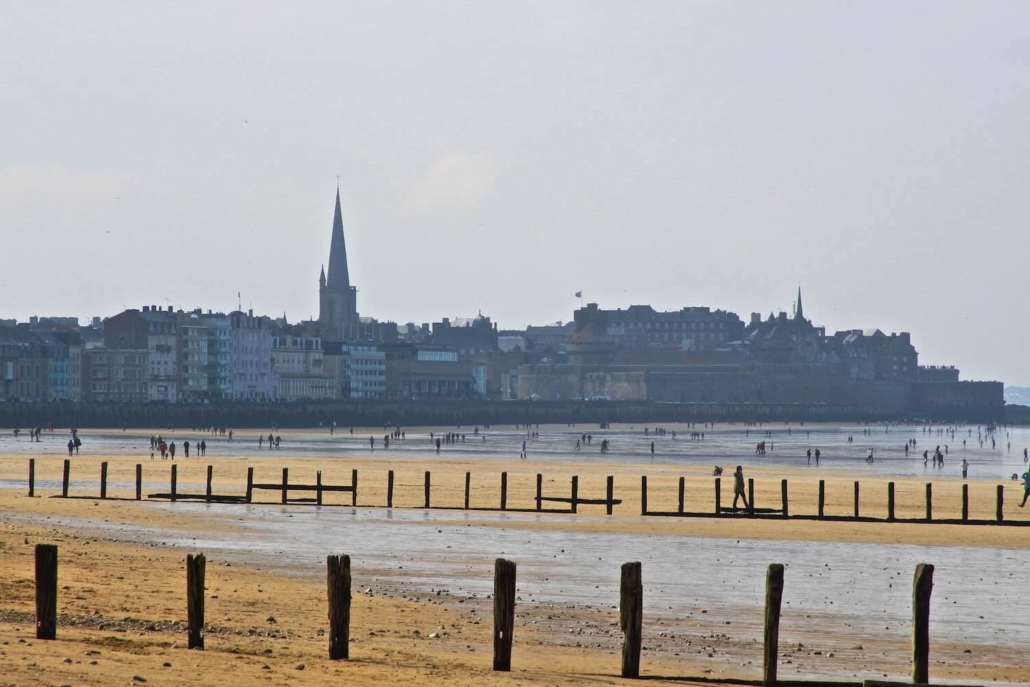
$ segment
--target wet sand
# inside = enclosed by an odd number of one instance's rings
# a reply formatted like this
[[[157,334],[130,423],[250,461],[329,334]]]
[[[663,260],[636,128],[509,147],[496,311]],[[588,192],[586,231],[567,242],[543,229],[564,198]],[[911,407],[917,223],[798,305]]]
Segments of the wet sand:
[[[618,682],[617,564],[623,562],[619,542],[645,563],[645,675],[757,678],[760,673],[761,587],[767,562],[788,562],[786,607],[781,632],[782,676],[903,677],[908,673],[907,602],[914,555],[939,563],[934,609],[933,678],[1030,682],[1018,638],[1024,635],[1017,572],[1030,545],[1030,529],[941,525],[639,517],[640,474],[649,475],[649,508],[674,510],[678,476],[686,476],[688,509],[714,507],[710,465],[656,460],[647,466],[620,456],[580,459],[435,454],[427,450],[325,455],[280,451],[178,460],[179,491],[203,493],[206,465],[214,464],[214,492],[243,494],[247,466],[255,467],[255,482],[278,482],[286,465],[293,481],[313,482],[316,469],[327,484],[349,483],[351,468],[359,469],[359,509],[350,509],[350,494],[326,495],[341,508],[277,505],[279,492],[257,492],[266,505],[244,506],[97,500],[100,460],[110,462],[109,495],[132,498],[135,462],[144,462],[145,492],[167,491],[169,462],[122,452],[73,458],[71,492],[87,498],[58,500],[63,454],[37,455],[37,499],[25,498],[26,452],[0,454],[0,540],[13,580],[0,594],[0,654],[17,684],[109,684],[139,675],[156,684],[255,682],[305,684],[343,677],[359,684],[414,680],[421,684],[552,683]],[[826,513],[850,513],[854,478],[862,480],[862,513],[884,512],[887,480],[897,482],[898,517],[922,517],[925,480],[889,477],[843,468],[747,464],[745,473],[755,478],[758,506],[779,504],[779,478],[790,479],[791,512],[815,512],[817,480],[827,480]],[[536,471],[545,474],[545,494],[568,496],[570,475],[579,474],[582,497],[603,497],[605,475],[615,475],[615,496],[625,500],[609,518],[601,506],[585,506],[577,516],[421,510],[424,470],[433,471],[433,505],[461,506],[466,470],[473,473],[473,507],[497,506],[501,470],[509,471],[509,508],[533,508]],[[491,558],[503,554],[522,561],[513,674],[501,677],[489,670]],[[324,554],[347,552],[355,559],[352,662],[330,663],[325,655]],[[48,540],[62,547],[59,641],[38,643],[32,636],[32,544]],[[185,653],[185,629],[168,623],[185,621],[183,560],[200,546],[208,553],[208,651]],[[971,517],[994,517],[994,480],[970,480]],[[959,480],[934,479],[934,514],[958,513]],[[395,512],[366,506],[385,504],[386,470],[396,470]],[[997,575],[971,578],[979,564],[997,568]],[[870,610],[865,597],[883,594],[881,611]],[[1013,503],[1006,503],[1006,518],[1026,517]],[[395,536],[415,541],[395,550],[387,543]],[[835,572],[817,570],[824,558]],[[553,548],[556,563],[543,562]],[[853,594],[846,586],[862,577]]]

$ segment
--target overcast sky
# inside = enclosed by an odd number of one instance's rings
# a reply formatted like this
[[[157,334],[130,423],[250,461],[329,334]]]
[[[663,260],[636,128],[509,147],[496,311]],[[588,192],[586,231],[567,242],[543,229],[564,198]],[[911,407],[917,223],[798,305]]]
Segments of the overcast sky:
[[[911,332],[924,364],[957,364],[964,377],[1030,385],[1028,290],[1030,257],[1030,2],[543,2],[193,3],[17,2],[0,3],[0,317],[109,315],[148,303],[231,311],[241,291],[243,306],[293,321],[317,315],[317,274],[328,257],[334,193],[339,175],[350,268],[361,314],[406,323],[485,313],[506,329],[571,319],[578,291],[607,309],[649,303],[662,310],[705,304],[739,313],[789,311],[800,283],[807,316],[830,332],[853,327]]]

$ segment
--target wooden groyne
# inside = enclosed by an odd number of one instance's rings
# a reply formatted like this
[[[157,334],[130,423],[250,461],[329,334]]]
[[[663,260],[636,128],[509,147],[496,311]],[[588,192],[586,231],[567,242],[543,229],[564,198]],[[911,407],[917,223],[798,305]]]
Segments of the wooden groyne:
[[[728,504],[721,477],[713,477],[711,498],[687,491],[685,477],[679,477],[674,496],[668,487],[656,491],[649,483],[647,475],[640,475],[640,515],[648,517],[681,518],[740,518],[863,522],[920,523],[1016,526],[1030,526],[1030,521],[1005,518],[1005,485],[996,485],[993,497],[994,517],[971,517],[969,484],[955,484],[961,500],[958,512],[945,512],[934,504],[935,494],[932,483],[926,483],[918,510],[925,513],[922,517],[898,517],[895,482],[888,482],[884,493],[886,508],[874,514],[862,508],[862,484],[858,481],[851,482],[853,505],[849,512],[831,514],[826,511],[826,480],[819,480],[815,504],[792,504],[789,480],[778,480],[780,489],[766,490],[780,495],[777,503],[757,505],[755,479],[747,480],[747,506],[739,508]],[[304,505],[397,508],[395,501],[395,470],[388,470],[385,501],[359,500],[359,469],[351,469],[349,483],[330,483],[325,481],[321,470],[315,472],[315,481],[291,481],[289,468],[282,467],[279,481],[255,481],[254,467],[248,467],[246,481],[238,493],[216,493],[213,489],[214,465],[205,465],[204,492],[189,492],[179,490],[179,470],[200,467],[196,462],[179,461],[167,466],[168,490],[146,494],[146,500],[197,501],[208,503]],[[509,472],[490,477],[464,472],[464,499],[460,502],[441,502],[434,498],[433,474],[427,470],[422,476],[422,504],[405,506],[410,508],[508,512],[578,514],[583,506],[603,506],[607,515],[613,515],[615,507],[625,502],[615,494],[615,476],[606,476],[604,493],[585,495],[581,492],[579,475],[570,476],[568,496],[544,492],[545,475],[535,472],[535,495],[514,504],[509,497]],[[107,461],[99,464],[99,489],[90,493],[72,487],[72,459],[64,459],[59,496],[65,498],[110,499]],[[500,491],[496,505],[472,504],[473,488],[499,478]],[[28,459],[27,494],[33,498],[38,492],[36,459]],[[136,463],[134,500],[143,500],[144,464]],[[349,494],[346,504],[327,499],[326,494]],[[259,492],[274,492],[278,497],[276,501],[259,500]],[[164,467],[152,466],[146,470],[151,475]],[[527,479],[531,474],[522,473],[518,478]],[[912,510],[915,505],[910,500],[906,505]]]
[[[761,680],[723,678],[713,681],[731,684],[774,686],[825,687],[832,685],[873,687],[894,684],[928,685],[930,678],[930,641],[929,626],[934,565],[920,563],[915,568],[912,591],[912,624],[911,683],[891,683],[879,680],[862,682],[782,680],[778,676],[780,627],[792,619],[782,614],[782,601],[785,584],[785,565],[774,563],[767,567],[761,651]],[[618,607],[618,624],[622,634],[621,668],[619,674],[623,678],[648,678],[641,660],[644,631],[644,571],[640,562],[627,562],[621,568]],[[500,672],[511,671],[517,612],[517,563],[498,557],[493,566],[492,670]],[[349,555],[327,555],[326,602],[329,623],[327,660],[350,660],[352,567]],[[57,641],[59,616],[58,581],[58,546],[40,543],[35,550],[36,637],[40,640]],[[186,555],[186,587],[187,645],[189,649],[205,651],[205,582],[218,583],[207,578],[206,557],[203,553]],[[702,683],[714,680],[703,676],[662,674],[661,679]]]

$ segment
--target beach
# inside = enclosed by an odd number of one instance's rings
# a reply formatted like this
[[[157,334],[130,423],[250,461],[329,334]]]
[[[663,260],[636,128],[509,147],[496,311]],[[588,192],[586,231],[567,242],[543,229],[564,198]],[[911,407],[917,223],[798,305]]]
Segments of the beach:
[[[572,447],[580,428],[540,428],[520,460],[521,431],[443,429],[467,435],[437,452],[427,433],[441,430],[412,428],[387,451],[377,430],[284,432],[279,450],[258,449],[255,431],[235,439],[165,429],[175,441],[206,439],[207,457],[175,458],[179,493],[203,495],[210,464],[213,494],[243,495],[249,467],[256,483],[276,483],[288,467],[290,483],[350,484],[353,469],[359,473],[357,506],[349,493],[327,493],[322,508],[306,503],[281,504],[279,491],[255,491],[255,504],[171,502],[146,497],[168,491],[171,461],[149,456],[149,432],[83,432],[84,451],[71,459],[71,498],[59,499],[64,452],[60,436],[32,447],[5,434],[0,440],[0,537],[11,574],[0,599],[0,654],[12,670],[5,679],[18,684],[108,684],[140,676],[155,684],[254,682],[312,684],[341,676],[358,684],[414,680],[422,684],[568,684],[619,681],[618,570],[622,562],[641,560],[644,584],[644,676],[759,678],[765,566],[778,561],[787,565],[781,633],[781,678],[905,678],[909,669],[912,572],[917,561],[937,565],[931,616],[931,678],[1017,683],[1030,680],[1021,655],[1028,626],[1019,607],[1019,585],[1029,559],[1030,528],[979,525],[641,516],[640,477],[648,475],[648,510],[676,511],[678,478],[684,477],[687,510],[714,511],[712,464],[724,465],[722,505],[732,496],[730,472],[739,463],[754,481],[758,507],[779,507],[782,479],[789,480],[790,514],[816,514],[819,479],[824,480],[826,515],[851,514],[856,480],[860,482],[862,515],[885,517],[887,482],[895,483],[896,518],[925,517],[925,483],[932,482],[934,517],[958,517],[962,482],[954,473],[960,460],[953,445],[944,469],[926,471],[894,454],[909,432],[896,427],[866,441],[884,458],[869,466],[845,438],[865,428],[810,428],[827,458],[818,469],[806,463],[799,428],[776,428],[774,461],[754,456],[744,428],[709,428],[704,441],[645,436],[638,427],[596,431],[589,451]],[[1005,520],[1028,521],[1017,501],[1023,490],[1004,477],[1018,468],[1024,430],[1013,430],[1013,451],[967,453],[976,478],[968,480],[970,518],[995,518],[997,485],[1005,486]],[[492,562],[500,556],[520,565],[512,671],[508,676],[491,672]],[[354,581],[351,661],[327,660],[325,556],[349,553]],[[33,545],[57,542],[60,560],[58,641],[36,641],[33,632]],[[185,652],[185,555],[201,551],[208,557],[206,651]],[[535,511],[536,474],[542,474],[544,495],[567,496],[575,474],[582,499],[603,497],[609,474],[619,503],[608,516],[603,505],[584,505],[574,514]],[[36,460],[36,498],[26,497],[28,457]],[[101,462],[108,462],[108,500],[98,499]],[[432,472],[432,510],[423,509],[425,471]],[[498,512],[501,472],[507,472],[507,512]],[[136,463],[142,464],[144,500],[134,501]],[[388,471],[395,471],[394,508],[386,509]],[[595,443],[610,435],[614,451],[601,456]],[[471,476],[470,510],[463,509],[465,473]],[[650,459],[650,441],[664,442]]]

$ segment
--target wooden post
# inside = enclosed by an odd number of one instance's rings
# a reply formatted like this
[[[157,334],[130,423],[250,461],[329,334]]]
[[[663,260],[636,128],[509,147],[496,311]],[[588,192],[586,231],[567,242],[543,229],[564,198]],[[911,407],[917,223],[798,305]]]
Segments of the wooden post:
[[[464,507],[467,511],[470,507],[471,479],[471,473],[467,471],[465,474],[465,488]]]
[[[284,467],[282,470],[281,493],[281,503],[285,505],[288,501],[288,468]]]
[[[206,559],[204,554],[193,555],[188,553],[186,560],[187,585],[188,637],[188,649],[204,649],[204,588]]]
[[[925,684],[929,682],[929,622],[930,600],[933,584],[932,580],[934,569],[933,565],[923,563],[916,566],[913,587],[913,640],[912,679],[914,683]]]
[[[136,474],[136,488],[135,497],[137,501],[141,500],[142,496],[142,464],[137,463],[135,472]]]
[[[999,484],[996,489],[996,519],[999,523],[1003,522],[1004,486]]]
[[[101,462],[100,492],[100,499],[107,499],[107,487],[108,465],[108,461]]]
[[[394,485],[394,471],[389,469],[388,474],[387,497],[387,507],[392,509],[393,505]]]
[[[210,503],[212,495],[213,467],[212,465],[208,465],[206,472],[206,482],[205,501]]]
[[[320,506],[323,505],[322,473],[320,470],[316,472],[316,504]]]
[[[717,516],[721,515],[722,510],[721,505],[721,477],[716,477],[714,481],[715,483],[715,515]]]
[[[351,490],[352,498],[352,506],[358,506],[358,469],[352,469],[352,492]]]
[[[515,611],[516,576],[516,563],[498,557],[495,562],[494,595],[494,623],[493,644],[494,648],[493,671],[510,671]]]
[[[770,564],[767,573],[763,665],[763,685],[769,687],[777,684],[778,641],[780,613],[784,581],[784,566],[780,564]]]
[[[570,504],[572,513],[576,513],[578,506],[578,476],[573,476],[571,484],[571,502]]]
[[[825,496],[825,480],[820,479],[818,485],[818,509],[817,513],[819,518],[824,518]]]
[[[248,467],[247,472],[246,500],[248,504],[252,503],[253,487],[253,476],[254,470],[252,467]]]
[[[35,469],[35,459],[30,457],[29,462],[28,489],[28,497],[34,497]]]
[[[748,478],[748,509],[753,513],[755,505],[754,500],[754,482],[753,478]]]
[[[685,478],[681,476],[678,483],[678,513],[683,515],[685,508]]]
[[[648,515],[647,483],[647,476],[642,474],[641,479],[641,515]]]
[[[858,481],[854,481],[854,517],[859,519],[860,515],[860,485]]]
[[[969,512],[968,509],[968,484],[962,484],[962,511],[961,518],[963,522],[968,521]]]
[[[424,477],[424,507],[429,510],[431,503],[430,495],[431,489],[431,476],[430,471],[426,470]]]
[[[351,604],[351,580],[350,559],[348,555],[328,555],[327,560],[327,582],[329,629],[329,656],[330,660],[349,659],[349,627]]]
[[[932,483],[926,483],[925,487],[926,503],[926,518],[927,522],[932,521]]]
[[[175,502],[177,498],[177,465],[172,463],[170,471],[170,501]]]
[[[887,517],[888,521],[893,521],[895,518],[895,482],[888,482],[888,508]]]
[[[500,510],[506,510],[507,492],[507,472],[501,472]]]
[[[788,479],[781,479],[781,493],[782,513],[785,518],[789,517]]]
[[[543,482],[542,474],[538,473],[536,476],[536,509],[538,512],[542,510],[542,480]]]
[[[606,511],[607,515],[612,515],[613,511],[614,489],[614,476],[608,475],[606,481]]]
[[[57,597],[58,587],[57,582],[58,560],[57,555],[58,549],[56,545],[44,544],[37,544],[35,548],[35,580],[36,602],[36,639],[55,639],[57,623]]]
[[[70,460],[65,458],[63,466],[62,496],[63,497],[67,498],[69,489],[70,467]]]
[[[641,562],[630,562],[622,565],[621,572],[620,605],[620,627],[624,635],[622,651],[622,678],[639,678],[642,641],[642,622],[643,592],[641,566]]]

